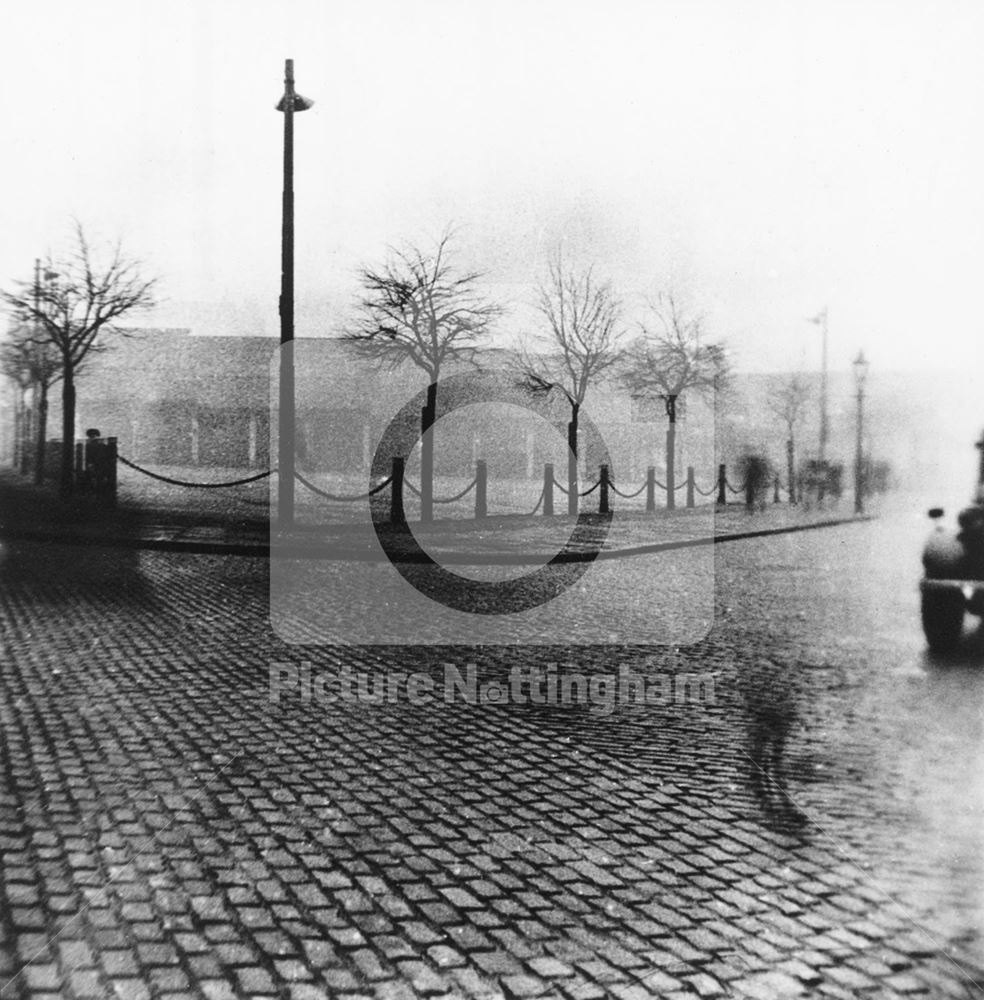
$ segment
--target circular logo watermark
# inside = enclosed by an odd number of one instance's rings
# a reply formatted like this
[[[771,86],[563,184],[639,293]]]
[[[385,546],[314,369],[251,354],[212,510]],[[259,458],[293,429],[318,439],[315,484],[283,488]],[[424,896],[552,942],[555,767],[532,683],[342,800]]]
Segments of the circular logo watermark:
[[[371,499],[371,515],[376,536],[386,556],[402,577],[424,596],[451,609],[483,615],[505,615],[525,611],[546,604],[571,587],[587,571],[606,538],[610,522],[607,516],[581,512],[565,545],[550,561],[531,572],[509,580],[485,581],[467,578],[442,566],[420,544],[405,520],[392,522],[387,498],[378,494]],[[434,422],[462,407],[482,403],[508,403],[526,409],[551,422],[556,417],[545,396],[532,396],[518,384],[514,373],[485,371],[453,375],[437,383]],[[394,457],[407,460],[421,438],[421,414],[429,393],[425,388],[403,406],[386,427],[373,456],[372,477],[378,480],[389,475]],[[581,444],[602,463],[612,467],[605,439],[584,411],[578,415]],[[577,560],[568,558],[577,552]]]

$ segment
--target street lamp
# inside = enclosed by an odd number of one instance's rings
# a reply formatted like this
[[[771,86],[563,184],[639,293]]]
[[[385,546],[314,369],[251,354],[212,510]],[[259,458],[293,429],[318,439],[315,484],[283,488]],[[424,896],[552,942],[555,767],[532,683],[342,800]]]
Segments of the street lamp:
[[[48,407],[48,394],[49,384],[53,376],[53,364],[50,354],[49,345],[42,331],[37,331],[37,324],[40,313],[41,279],[49,286],[58,280],[59,273],[48,268],[42,269],[40,258],[36,258],[34,276],[35,319],[37,340],[34,349],[36,364],[37,393],[36,414],[36,458],[34,478],[36,484],[40,485],[44,481],[46,468],[46,442]]]
[[[855,464],[855,503],[854,507],[856,515],[863,513],[864,477],[863,472],[863,449],[862,451],[864,389],[869,367],[868,361],[864,358],[863,351],[860,351],[853,364],[856,392],[857,414]]]
[[[293,60],[285,60],[285,92],[275,108],[284,114],[282,230],[282,267],[279,312],[281,320],[278,450],[278,523],[283,528],[292,527],[294,522],[295,408],[293,347],[294,331],[294,223],[293,172],[293,114],[311,108],[314,102],[297,94],[294,89]]]

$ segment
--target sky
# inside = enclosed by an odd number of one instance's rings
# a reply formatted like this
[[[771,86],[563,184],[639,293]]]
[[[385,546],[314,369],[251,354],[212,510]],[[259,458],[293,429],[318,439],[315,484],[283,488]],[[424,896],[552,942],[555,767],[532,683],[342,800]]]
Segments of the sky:
[[[116,240],[160,279],[158,309],[140,322],[191,328],[193,332],[277,336],[283,120],[274,108],[283,91],[284,59],[294,59],[297,90],[317,103],[295,119],[297,336],[333,336],[343,331],[356,297],[358,267],[382,261],[389,245],[429,245],[452,224],[458,261],[483,272],[489,295],[507,307],[498,342],[535,331],[534,293],[551,253],[612,282],[624,301],[627,328],[644,318],[646,299],[671,290],[703,319],[708,336],[727,341],[739,370],[792,370],[819,366],[819,328],[806,320],[828,308],[831,367],[845,369],[862,348],[877,371],[955,368],[970,381],[984,359],[977,291],[984,275],[983,6],[978,2],[711,2],[707,0],[555,0],[322,2],[52,0],[7,8],[0,50],[0,122],[5,141],[0,287],[30,276],[34,258],[63,248],[76,217],[95,240]]]

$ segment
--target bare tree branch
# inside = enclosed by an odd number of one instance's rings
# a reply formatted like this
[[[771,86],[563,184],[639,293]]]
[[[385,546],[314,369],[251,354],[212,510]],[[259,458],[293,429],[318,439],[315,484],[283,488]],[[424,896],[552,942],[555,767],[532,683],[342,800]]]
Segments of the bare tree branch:
[[[526,343],[522,346],[518,363],[520,384],[533,395],[546,396],[556,392],[564,396],[570,409],[567,431],[568,455],[568,514],[577,514],[578,500],[579,412],[589,388],[621,359],[621,305],[609,284],[595,281],[591,267],[581,272],[564,267],[559,250],[550,264],[547,280],[538,287],[537,306],[545,322],[545,331],[537,338],[544,349],[535,354]]]
[[[782,424],[785,430],[786,444],[787,488],[791,504],[797,502],[799,492],[796,481],[796,431],[813,396],[813,391],[809,378],[801,373],[793,373],[776,377],[766,394],[766,405]]]
[[[106,256],[95,254],[80,222],[74,221],[75,247],[65,259],[54,260],[49,256],[45,269],[56,276],[50,281],[20,281],[14,291],[3,291],[0,296],[20,323],[32,331],[29,338],[35,346],[49,345],[60,366],[63,410],[61,491],[65,497],[72,492],[75,406],[75,376],[90,354],[107,347],[106,336],[112,334],[124,335],[128,332],[118,326],[118,320],[130,313],[153,306],[156,280],[142,278],[139,262],[126,256],[118,241]]]
[[[52,344],[61,357],[63,366],[77,371],[99,339],[109,333],[125,333],[115,322],[128,313],[149,308],[154,304],[155,279],[145,280],[140,274],[138,262],[125,256],[119,243],[114,245],[108,261],[101,266],[94,258],[90,244],[81,224],[76,222],[74,226],[76,245],[74,251],[64,260],[47,259],[46,268],[58,275],[56,280],[36,284],[32,281],[17,282],[17,291],[3,291],[0,295],[21,323],[38,328],[40,338]]]
[[[486,299],[479,289],[481,274],[472,271],[458,272],[450,261],[453,231],[448,227],[429,255],[411,244],[402,249],[391,248],[386,262],[379,268],[363,268],[359,275],[363,291],[357,324],[345,337],[366,357],[394,369],[408,361],[425,372],[430,382],[421,418],[421,521],[432,519],[433,461],[433,428],[437,412],[437,388],[442,369],[451,360],[472,360],[480,342],[503,310]]]
[[[723,344],[703,342],[702,318],[684,312],[672,294],[664,294],[651,304],[651,316],[647,322],[640,324],[640,336],[629,346],[622,376],[625,385],[634,397],[662,401],[668,420],[666,436],[666,495],[668,508],[674,508],[676,425],[681,399],[689,390],[703,396],[710,396],[726,387],[730,376],[728,355]]]
[[[770,410],[782,423],[786,431],[787,438],[792,438],[797,425],[801,422],[812,399],[813,391],[809,380],[803,373],[792,373],[780,377],[770,388],[767,394],[766,404]]]
[[[651,307],[651,319],[640,325],[640,335],[628,348],[622,379],[633,396],[662,400],[672,420],[677,399],[688,390],[696,390],[701,396],[723,390],[730,380],[730,364],[725,346],[715,342],[703,342],[702,318],[684,313],[673,294],[663,294]]]
[[[581,272],[564,268],[559,252],[550,263],[547,281],[539,286],[537,293],[537,307],[546,322],[546,331],[536,339],[544,350],[535,352],[525,343],[521,349],[519,363],[520,381],[533,394],[547,394],[556,390],[564,395],[572,407],[582,405],[589,387],[621,360],[623,353],[620,343],[623,333],[621,325],[621,304],[608,283],[598,284],[591,268]]]
[[[61,376],[61,366],[60,361],[53,352],[49,342],[36,336],[33,331],[25,327],[19,327],[12,332],[11,338],[0,345],[0,372],[20,387],[27,388],[37,385],[49,386]]]
[[[449,259],[454,233],[448,228],[429,255],[413,245],[400,249],[391,248],[388,260],[379,268],[364,267],[359,274],[363,291],[357,324],[344,338],[356,345],[363,355],[385,366],[398,367],[408,360],[436,382],[445,363],[451,360],[471,359],[479,343],[502,313],[501,307],[485,300],[478,287],[482,276],[477,272],[457,272]]]

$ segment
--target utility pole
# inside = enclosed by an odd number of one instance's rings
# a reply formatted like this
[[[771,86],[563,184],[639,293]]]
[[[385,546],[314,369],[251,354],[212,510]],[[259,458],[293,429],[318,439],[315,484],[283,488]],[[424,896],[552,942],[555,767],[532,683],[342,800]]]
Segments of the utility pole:
[[[856,514],[862,514],[864,510],[864,497],[866,486],[864,472],[863,432],[864,398],[864,392],[869,368],[869,364],[864,357],[862,350],[853,363],[856,392],[856,435],[854,489],[855,495],[854,509]]]
[[[54,367],[51,356],[51,347],[46,338],[40,336],[39,324],[41,287],[42,277],[47,287],[59,277],[58,272],[46,268],[42,271],[41,259],[35,258],[34,290],[35,328],[35,342],[32,349],[34,375],[35,408],[36,420],[33,430],[35,438],[35,459],[34,482],[39,485],[44,481],[46,472],[47,444],[48,393]]]
[[[294,326],[294,203],[293,180],[293,114],[310,108],[314,102],[297,95],[294,89],[293,60],[288,58],[285,62],[285,91],[276,109],[284,114],[281,273],[281,287],[279,305],[281,327],[278,446],[278,523],[281,528],[291,528],[294,522],[295,433],[295,374],[293,354]]]
[[[40,296],[41,262],[36,256],[34,264],[34,332],[35,342],[31,348],[32,355],[44,366],[44,371],[35,370],[34,374],[43,376],[33,385],[33,395],[37,397],[39,393],[43,393],[42,397],[31,399],[34,406],[34,428],[29,419],[27,424],[24,449],[25,457],[28,450],[28,440],[33,436],[40,435],[35,452],[36,466],[34,472],[35,482],[39,484],[43,481],[45,459],[43,438],[47,407],[46,360],[40,353],[47,348],[41,346],[37,318],[40,311]],[[27,471],[27,462],[23,471]]]
[[[826,452],[829,435],[828,406],[828,311],[826,305],[821,312],[808,321],[821,326],[822,341],[821,356],[821,373],[819,405],[820,409],[819,444],[819,463],[824,463],[826,459]]]

